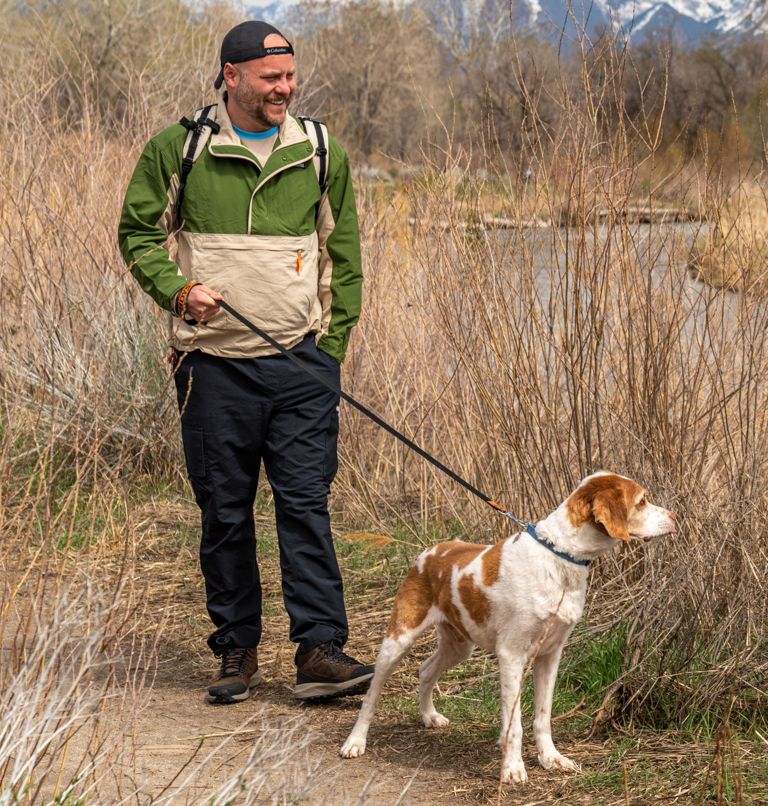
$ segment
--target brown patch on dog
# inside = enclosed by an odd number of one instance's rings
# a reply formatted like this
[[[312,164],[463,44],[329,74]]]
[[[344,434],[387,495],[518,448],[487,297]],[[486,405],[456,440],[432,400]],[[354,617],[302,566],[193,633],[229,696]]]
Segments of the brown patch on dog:
[[[481,625],[490,617],[490,604],[482,589],[476,585],[472,576],[468,574],[461,577],[458,583],[458,591],[462,602],[469,615],[476,624]]]
[[[485,545],[479,545],[457,540],[439,544],[435,548],[433,554],[426,558],[426,564],[434,568],[441,566],[445,568],[457,567],[461,569],[465,567],[475,559],[481,553],[489,547]]]
[[[452,541],[436,545],[420,558],[423,570],[419,571],[418,564],[412,567],[397,594],[388,629],[388,635],[397,639],[404,631],[417,628],[423,621],[432,606],[436,606],[443,614],[449,625],[465,640],[470,638],[461,618],[461,614],[452,599],[450,582],[454,568],[463,569],[489,547],[458,541]],[[472,579],[464,578],[459,582],[460,593],[463,602],[475,622],[482,623],[488,618],[490,606],[480,588],[475,586]],[[499,556],[494,545],[488,553],[492,554],[487,563],[483,561],[483,580],[498,577]]]
[[[566,505],[569,520],[574,529],[587,521],[613,538],[625,541],[630,539],[628,528],[629,510],[642,492],[642,488],[634,482],[613,474],[595,477],[580,486],[567,500]]]
[[[493,585],[499,577],[503,542],[494,545],[483,555],[481,564],[482,568],[482,578],[484,585],[489,586]]]
[[[431,587],[427,576],[419,572],[418,567],[412,567],[397,593],[387,632],[388,636],[396,639],[406,631],[417,628],[426,617],[433,602]]]
[[[453,601],[450,583],[454,568],[460,570],[464,568],[488,548],[488,546],[472,544],[461,541],[453,541],[437,545],[435,552],[426,558],[424,564],[424,573],[429,579],[434,603],[442,612],[447,620],[460,635],[465,640],[469,639],[469,635],[462,621],[461,614]]]

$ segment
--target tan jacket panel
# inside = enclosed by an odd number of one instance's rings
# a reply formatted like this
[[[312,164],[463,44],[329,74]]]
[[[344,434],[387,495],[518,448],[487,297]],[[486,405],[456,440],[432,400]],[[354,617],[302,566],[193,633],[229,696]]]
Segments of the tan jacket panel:
[[[303,236],[278,236],[190,233],[182,231],[178,235],[178,264],[184,276],[201,282],[220,293],[234,308],[286,348],[294,346],[309,332],[320,332],[323,310],[318,295],[318,237],[316,232]],[[171,345],[180,351],[188,351],[199,348],[210,354],[233,358],[252,357],[274,354],[274,349],[223,311],[204,326],[191,325],[171,316]]]

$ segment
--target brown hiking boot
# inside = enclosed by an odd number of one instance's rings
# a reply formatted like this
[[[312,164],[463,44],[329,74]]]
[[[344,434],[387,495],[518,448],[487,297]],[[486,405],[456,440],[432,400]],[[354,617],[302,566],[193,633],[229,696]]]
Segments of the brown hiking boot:
[[[235,647],[223,650],[221,666],[219,677],[209,685],[206,701],[213,704],[230,704],[248,699],[251,687],[256,685],[261,678],[258,668],[257,653],[256,647],[248,648]]]
[[[374,667],[366,665],[347,655],[332,643],[328,642],[314,647],[305,653],[297,656],[297,684],[294,690],[295,696],[304,699],[324,699],[351,694],[365,693],[374,674]]]

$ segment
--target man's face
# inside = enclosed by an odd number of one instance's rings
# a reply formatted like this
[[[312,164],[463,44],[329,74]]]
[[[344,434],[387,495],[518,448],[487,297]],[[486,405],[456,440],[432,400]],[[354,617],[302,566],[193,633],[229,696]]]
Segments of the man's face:
[[[284,121],[290,101],[296,88],[295,62],[292,54],[276,54],[234,65],[229,64],[225,65],[224,74],[228,95],[228,110],[235,125],[252,130],[265,130],[279,125]],[[277,37],[275,42],[270,42],[272,35],[264,42],[267,47],[284,43]]]

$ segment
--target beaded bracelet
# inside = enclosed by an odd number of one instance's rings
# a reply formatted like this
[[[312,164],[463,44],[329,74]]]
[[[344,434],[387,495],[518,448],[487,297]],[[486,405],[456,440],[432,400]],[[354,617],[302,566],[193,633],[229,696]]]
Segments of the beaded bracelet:
[[[194,287],[202,283],[193,281],[183,287],[177,294],[175,302],[175,309],[177,316],[184,318],[186,311],[187,301],[190,291]]]

